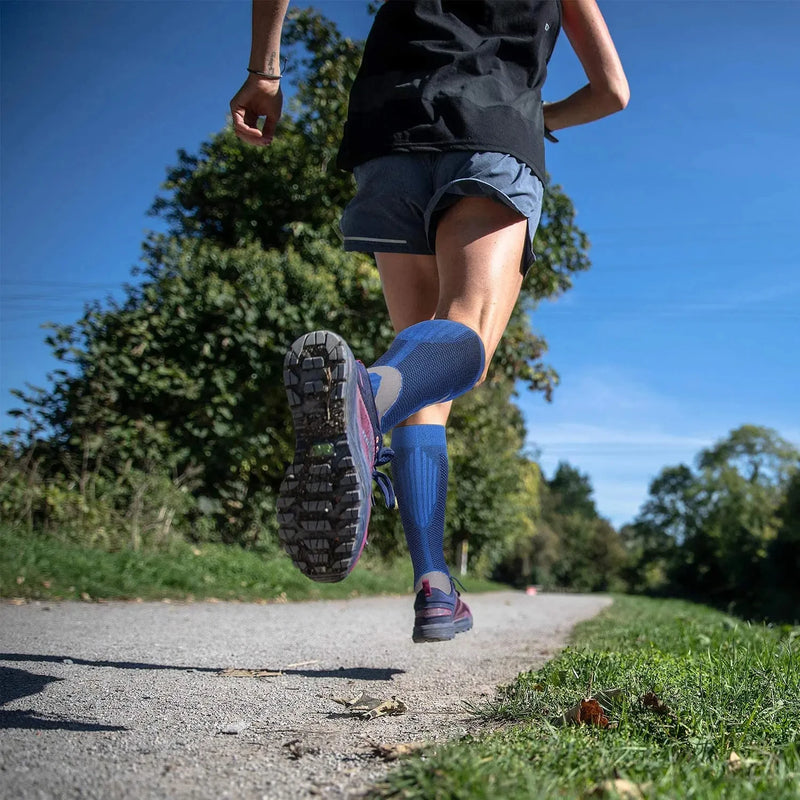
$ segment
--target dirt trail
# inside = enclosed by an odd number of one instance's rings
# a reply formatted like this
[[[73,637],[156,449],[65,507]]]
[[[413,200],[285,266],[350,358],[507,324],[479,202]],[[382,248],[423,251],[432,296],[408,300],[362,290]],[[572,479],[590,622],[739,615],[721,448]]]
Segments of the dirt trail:
[[[390,766],[374,754],[371,742],[388,743],[456,737],[471,725],[462,703],[491,696],[496,686],[545,661],[561,647],[574,624],[595,614],[610,601],[599,596],[529,595],[509,592],[467,596],[475,616],[475,629],[448,643],[415,645],[411,642],[412,612],[410,598],[375,598],[295,604],[39,603],[0,606],[0,798],[32,798],[270,798],[351,798],[385,775]],[[362,693],[381,698],[397,697],[407,705],[408,713],[364,721],[331,700]],[[263,671],[260,677],[220,674],[228,668]]]

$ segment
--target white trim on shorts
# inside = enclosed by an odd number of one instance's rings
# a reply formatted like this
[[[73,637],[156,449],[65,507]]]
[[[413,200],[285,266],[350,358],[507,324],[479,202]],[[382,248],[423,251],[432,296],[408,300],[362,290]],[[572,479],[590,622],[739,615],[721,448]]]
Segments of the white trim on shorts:
[[[383,244],[408,244],[408,240],[404,239],[394,239],[359,236],[344,236],[344,242],[351,241],[375,242]]]

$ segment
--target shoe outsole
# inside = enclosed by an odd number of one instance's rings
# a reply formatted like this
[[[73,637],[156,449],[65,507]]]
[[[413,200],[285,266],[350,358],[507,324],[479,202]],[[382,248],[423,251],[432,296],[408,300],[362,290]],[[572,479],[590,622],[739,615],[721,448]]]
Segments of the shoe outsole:
[[[348,347],[338,335],[328,331],[315,331],[299,338],[288,351],[284,364],[284,382],[296,436],[296,452],[282,483],[277,504],[280,542],[300,571],[311,579],[320,582],[338,582],[348,575],[360,555],[365,540],[371,499],[371,475],[359,450],[355,431],[348,432],[348,421],[352,418],[357,401],[356,362]],[[365,472],[370,478],[358,480]]]
[[[412,634],[412,642],[419,643],[446,641],[452,640],[456,634],[465,632],[469,630],[473,627],[473,621],[471,616],[455,622],[439,623],[434,623],[426,625],[415,625]]]

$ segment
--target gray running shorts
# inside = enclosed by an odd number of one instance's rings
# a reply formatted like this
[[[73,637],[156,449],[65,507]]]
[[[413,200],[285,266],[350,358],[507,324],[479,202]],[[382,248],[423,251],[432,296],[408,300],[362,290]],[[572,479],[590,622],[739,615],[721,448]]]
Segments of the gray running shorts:
[[[463,196],[491,197],[512,208],[528,220],[528,234],[522,267],[525,274],[535,259],[532,243],[541,215],[543,191],[542,183],[528,167],[509,155],[492,152],[449,151],[438,153],[396,153],[370,160],[356,167],[354,173],[358,188],[355,196],[345,209],[341,221],[345,251],[435,254],[436,224],[444,211]]]

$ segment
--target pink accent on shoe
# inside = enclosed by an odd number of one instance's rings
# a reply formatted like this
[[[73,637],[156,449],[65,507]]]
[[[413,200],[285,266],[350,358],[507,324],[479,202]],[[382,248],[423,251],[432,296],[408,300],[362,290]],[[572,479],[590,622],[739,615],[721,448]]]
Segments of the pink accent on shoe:
[[[444,616],[449,618],[451,615],[451,610],[444,608],[427,608],[417,613],[416,618],[419,619],[427,619]]]

